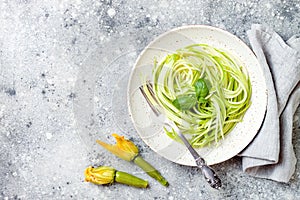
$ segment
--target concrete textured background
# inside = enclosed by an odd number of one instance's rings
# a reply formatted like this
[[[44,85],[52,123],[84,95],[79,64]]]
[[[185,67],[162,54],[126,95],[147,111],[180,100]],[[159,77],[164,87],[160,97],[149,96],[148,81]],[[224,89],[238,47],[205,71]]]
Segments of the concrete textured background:
[[[174,1],[118,0],[78,1],[55,0],[51,1],[21,0],[10,1],[2,0],[0,4],[0,199],[158,199],[300,199],[300,151],[299,110],[295,117],[294,146],[298,160],[295,173],[291,181],[287,184],[252,177],[242,172],[240,158],[236,157],[214,167],[223,180],[223,189],[219,191],[213,190],[204,182],[199,170],[193,167],[180,166],[160,157],[144,144],[134,129],[128,115],[126,104],[126,89],[129,73],[138,55],[144,47],[158,35],[172,28],[190,24],[206,24],[224,29],[236,35],[249,45],[246,33],[253,23],[260,23],[275,29],[285,40],[300,32],[300,0],[276,0],[272,1],[262,0],[195,1],[183,0]],[[138,167],[114,157],[94,143],[96,137],[113,143],[112,132],[120,133],[131,139],[139,146],[142,156],[155,165],[170,182],[170,186],[165,188],[142,172]],[[129,172],[150,181],[150,189],[138,189],[119,184],[108,186],[98,186],[84,182],[83,170],[90,165],[110,165],[120,170]]]

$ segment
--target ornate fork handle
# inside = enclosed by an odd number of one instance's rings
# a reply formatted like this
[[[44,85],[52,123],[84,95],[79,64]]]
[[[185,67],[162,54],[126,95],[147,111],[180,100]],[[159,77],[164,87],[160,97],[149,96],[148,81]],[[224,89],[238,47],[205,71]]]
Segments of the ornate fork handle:
[[[166,119],[164,123],[174,129],[175,131],[184,143],[187,148],[194,158],[196,163],[197,167],[200,168],[205,179],[209,184],[212,188],[219,189],[220,189],[222,184],[220,179],[212,168],[207,165],[205,161],[196,151],[190,144],[183,134],[181,132],[174,122],[170,121],[171,120]]]
[[[143,87],[147,87],[147,89],[154,101],[159,105],[152,88],[152,84],[148,83],[144,86],[140,87],[141,92],[154,113],[157,117],[163,117],[162,121],[163,121],[165,125],[169,126],[171,128],[176,132],[190,152],[194,158],[196,163],[197,167],[200,168],[205,179],[209,184],[212,188],[219,189],[220,189],[221,185],[221,181],[213,169],[207,165],[205,161],[196,151],[190,144],[183,134],[181,132],[176,124],[172,121],[166,118],[160,111],[156,106],[154,106],[152,102],[146,94]]]

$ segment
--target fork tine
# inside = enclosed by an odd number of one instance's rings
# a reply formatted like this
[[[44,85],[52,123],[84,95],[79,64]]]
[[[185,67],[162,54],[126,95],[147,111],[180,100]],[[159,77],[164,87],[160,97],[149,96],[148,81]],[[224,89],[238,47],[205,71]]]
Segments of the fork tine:
[[[152,82],[151,84],[148,80],[147,83],[148,84],[146,84],[148,89],[151,94],[152,97],[154,97],[154,99],[157,103],[157,100],[154,93],[153,88]]]
[[[156,108],[150,100],[145,91],[144,92],[144,87],[147,87],[147,89],[149,92],[154,101],[157,103],[157,100],[154,93],[152,88],[152,84],[147,81],[146,85],[143,85],[139,87],[140,90],[142,94],[146,100],[146,101],[156,116],[159,116],[160,114],[159,110]]]
[[[153,88],[153,84],[148,81],[147,82],[147,87],[150,93],[153,98],[154,101],[155,99],[156,104],[159,105],[159,103],[154,92]]]

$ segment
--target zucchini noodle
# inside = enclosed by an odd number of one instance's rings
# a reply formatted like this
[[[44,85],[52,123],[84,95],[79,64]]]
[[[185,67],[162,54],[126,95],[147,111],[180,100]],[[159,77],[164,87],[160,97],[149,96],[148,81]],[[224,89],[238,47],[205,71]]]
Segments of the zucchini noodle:
[[[154,62],[153,75],[153,89],[158,102],[163,109],[164,114],[171,120],[175,122],[178,127],[187,137],[193,147],[204,147],[214,142],[218,143],[219,140],[228,134],[243,117],[250,105],[251,93],[251,87],[249,75],[238,59],[224,51],[205,44],[196,44],[177,50],[175,53],[167,55],[161,63]],[[188,99],[191,96],[196,95],[195,88],[195,83],[200,79],[204,81],[208,90],[202,100],[196,102],[190,109],[182,110],[174,105],[174,100],[180,96],[184,96],[193,103],[194,98]],[[165,129],[165,132],[173,139],[180,141],[174,131]]]

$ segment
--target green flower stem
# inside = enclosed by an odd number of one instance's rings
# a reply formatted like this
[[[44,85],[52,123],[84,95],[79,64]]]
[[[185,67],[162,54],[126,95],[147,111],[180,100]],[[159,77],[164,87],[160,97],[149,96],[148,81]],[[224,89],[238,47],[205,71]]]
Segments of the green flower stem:
[[[159,181],[162,185],[167,186],[169,185],[167,181],[153,166],[146,161],[140,156],[138,156],[132,161],[136,164],[141,168],[150,176],[155,179]]]
[[[116,171],[115,178],[115,180],[116,182],[128,185],[140,188],[146,188],[148,185],[148,181],[142,179],[132,175],[125,172],[120,171]]]

